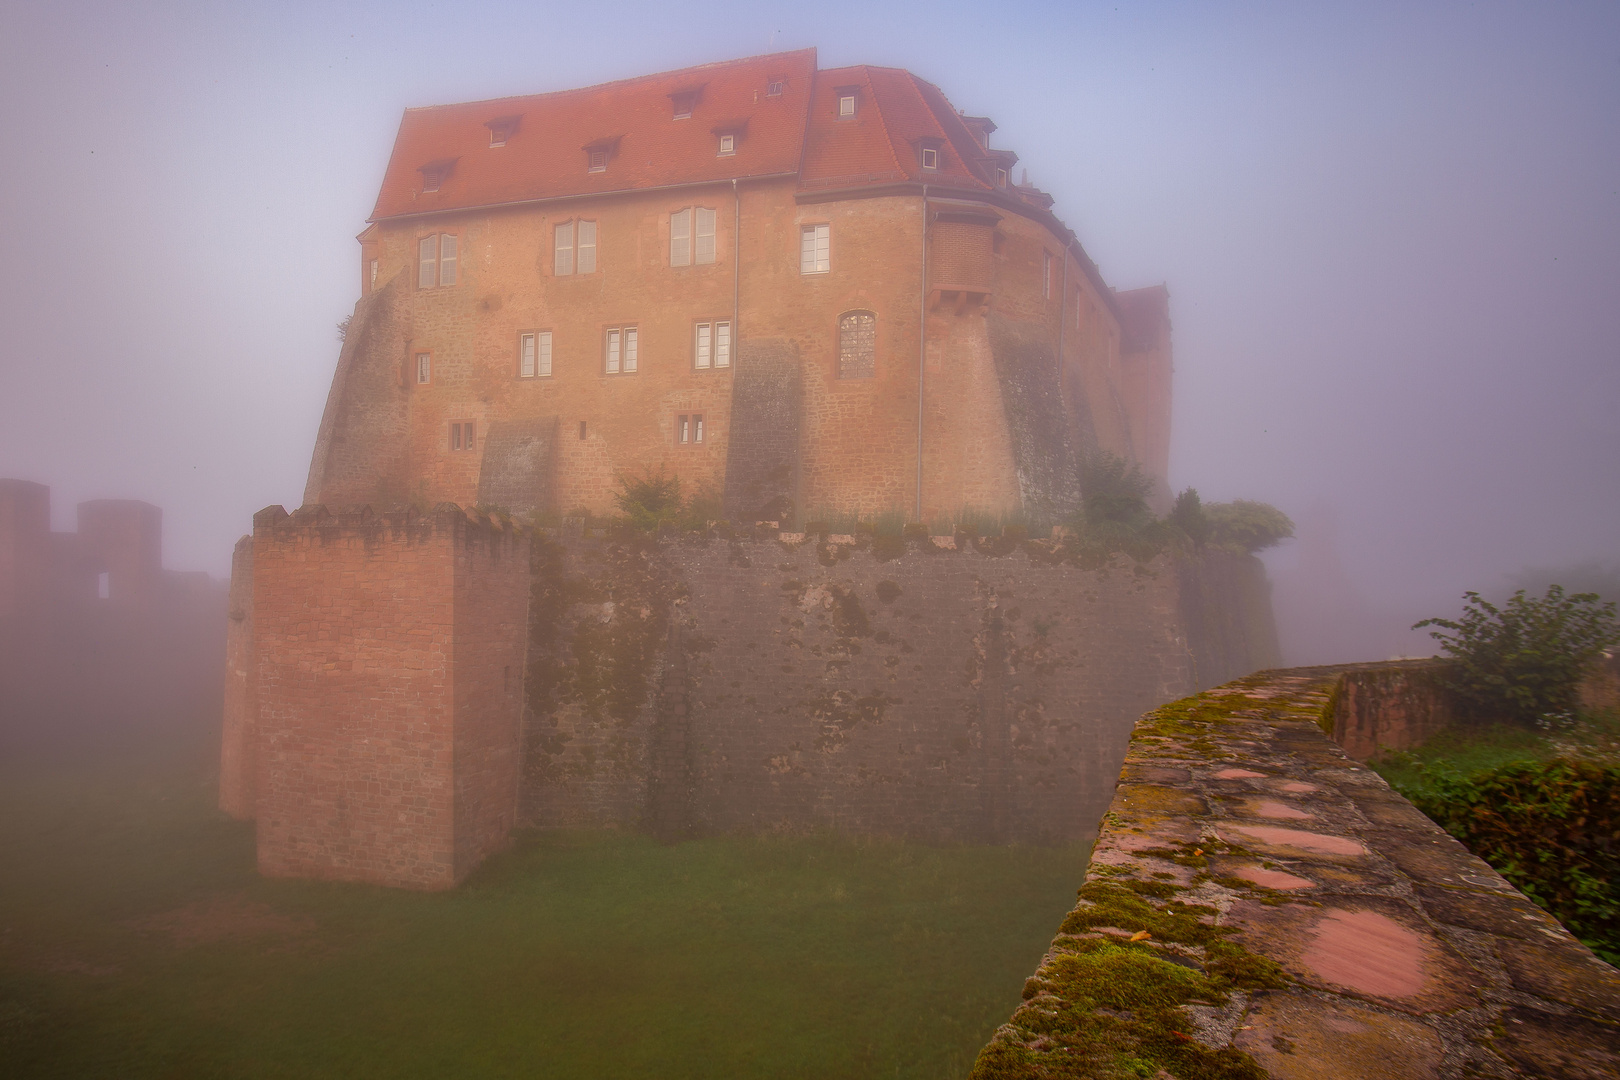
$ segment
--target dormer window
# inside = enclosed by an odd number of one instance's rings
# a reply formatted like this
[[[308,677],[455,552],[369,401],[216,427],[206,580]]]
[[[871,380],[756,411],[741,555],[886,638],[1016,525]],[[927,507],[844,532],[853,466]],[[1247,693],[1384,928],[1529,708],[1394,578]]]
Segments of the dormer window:
[[[921,150],[921,165],[923,169],[936,170],[939,166],[939,153],[936,148],[924,146]]]
[[[732,156],[735,152],[735,142],[736,138],[734,134],[727,133],[719,135],[719,141],[718,156]]]
[[[858,88],[852,87],[842,87],[837,89],[838,115],[840,119],[854,118],[857,114],[858,104]]]
[[[672,92],[669,96],[673,105],[673,119],[686,119],[692,117],[694,109],[700,98],[703,90],[703,86],[691,86]]]
[[[1006,188],[1008,181],[1008,171],[999,167],[996,171],[996,182],[998,187]]]
[[[587,171],[591,173],[605,172],[611,157],[615,154],[619,142],[622,136],[611,136],[597,139],[586,144],[583,148],[587,156]]]
[[[516,131],[520,117],[514,116],[495,118],[487,122],[485,126],[489,129],[490,135],[489,147],[494,148],[504,146]]]
[[[785,92],[786,84],[786,77],[781,75],[777,75],[769,77],[767,85],[767,95],[773,97],[780,96]]]
[[[450,174],[455,163],[453,159],[429,163],[419,168],[423,178],[422,192],[427,193],[438,192]]]

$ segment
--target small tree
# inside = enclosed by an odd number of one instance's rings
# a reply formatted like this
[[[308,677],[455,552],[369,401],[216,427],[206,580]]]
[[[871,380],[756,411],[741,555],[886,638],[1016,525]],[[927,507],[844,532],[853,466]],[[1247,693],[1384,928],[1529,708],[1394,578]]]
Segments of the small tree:
[[[678,476],[668,476],[660,469],[656,475],[649,472],[639,477],[620,475],[616,478],[621,491],[614,495],[615,502],[635,529],[647,532],[655,531],[661,521],[678,518],[683,508],[680,480]]]
[[[1269,504],[1246,500],[1236,500],[1229,503],[1212,503],[1202,507],[1202,515],[1208,522],[1210,543],[1235,552],[1253,554],[1294,536],[1294,524],[1284,513]]]
[[[1170,525],[1178,529],[1196,544],[1202,545],[1208,538],[1210,533],[1210,522],[1203,509],[1197,489],[1189,487],[1178,495],[1167,519]]]
[[[1088,525],[1108,523],[1138,530],[1153,520],[1146,498],[1153,488],[1153,479],[1142,472],[1139,465],[1109,451],[1099,451],[1085,457],[1080,468],[1080,482],[1085,518]]]
[[[1620,643],[1620,626],[1616,622],[1616,603],[1603,603],[1596,593],[1579,593],[1566,596],[1561,585],[1550,585],[1543,599],[1528,598],[1522,588],[1500,610],[1473,591],[1465,592],[1465,611],[1459,620],[1425,619],[1412,628],[1441,627],[1430,634],[1457,663],[1452,688],[1483,713],[1500,715],[1522,723],[1573,711],[1583,671],[1608,647]]]

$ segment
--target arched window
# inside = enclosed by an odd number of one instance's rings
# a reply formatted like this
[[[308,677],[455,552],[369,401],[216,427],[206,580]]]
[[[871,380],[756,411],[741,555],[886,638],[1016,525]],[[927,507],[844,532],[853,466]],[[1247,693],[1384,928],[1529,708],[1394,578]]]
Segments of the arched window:
[[[841,316],[839,322],[839,378],[869,378],[875,374],[875,314],[868,311],[853,311]]]

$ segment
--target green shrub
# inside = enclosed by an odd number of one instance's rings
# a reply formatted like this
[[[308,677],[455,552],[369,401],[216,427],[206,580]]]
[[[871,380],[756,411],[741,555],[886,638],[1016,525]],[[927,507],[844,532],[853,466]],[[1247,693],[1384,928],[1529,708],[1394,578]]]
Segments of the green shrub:
[[[1168,524],[1181,531],[1195,544],[1201,545],[1208,539],[1210,532],[1210,522],[1203,509],[1197,489],[1189,487],[1178,495],[1167,519]]]
[[[1441,761],[1427,767],[1423,788],[1402,786],[1402,792],[1419,808],[1551,914],[1609,964],[1620,963],[1620,809],[1620,764],[1584,759],[1557,759],[1546,762],[1518,761],[1465,776]]]
[[[1457,663],[1449,684],[1475,711],[1524,723],[1573,713],[1583,672],[1607,647],[1620,642],[1615,602],[1602,603],[1595,593],[1565,595],[1561,586],[1551,585],[1542,599],[1527,598],[1522,588],[1500,610],[1473,591],[1465,593],[1466,607],[1460,620],[1428,619],[1414,624],[1414,629],[1435,625],[1451,632],[1431,631],[1432,636]]]
[[[1237,500],[1227,503],[1212,503],[1201,507],[1202,516],[1207,523],[1209,543],[1236,553],[1253,554],[1270,547],[1294,535],[1294,524],[1284,513],[1269,504],[1247,500]]]

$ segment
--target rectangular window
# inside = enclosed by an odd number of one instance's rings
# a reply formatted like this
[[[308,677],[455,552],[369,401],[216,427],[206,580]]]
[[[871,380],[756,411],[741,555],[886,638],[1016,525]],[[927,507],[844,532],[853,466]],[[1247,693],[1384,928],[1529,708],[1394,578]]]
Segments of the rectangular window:
[[[699,207],[695,209],[696,227],[695,262],[700,265],[715,263],[716,245],[715,241],[716,211]]]
[[[431,354],[426,352],[417,352],[415,356],[415,380],[417,384],[423,385],[431,383]]]
[[[551,331],[538,331],[520,334],[520,366],[519,374],[521,378],[548,377],[552,375],[551,358]]]
[[[1049,252],[1043,252],[1043,258],[1042,269],[1043,273],[1042,282],[1042,292],[1044,298],[1050,299],[1051,295],[1052,263],[1052,258]]]
[[[554,233],[554,275],[564,276],[574,273],[574,225],[572,221],[556,225]]]
[[[577,272],[582,274],[593,273],[596,268],[596,222],[583,220],[577,222],[577,249],[576,266]]]
[[[611,375],[636,373],[638,365],[638,332],[635,326],[610,328],[606,332],[604,373]]]
[[[419,264],[418,287],[424,289],[434,287],[437,280],[437,265],[438,237],[435,235],[422,238],[419,242]]]
[[[848,118],[856,115],[856,95],[852,93],[844,93],[839,95],[838,102],[838,115],[842,118]]]
[[[678,444],[685,445],[701,444],[704,440],[704,419],[702,414],[682,414],[677,417],[676,434]]]
[[[605,172],[607,165],[608,152],[604,149],[596,149],[588,151],[588,172]]]
[[[785,91],[786,81],[785,77],[777,76],[769,78],[767,85],[767,96],[781,96]]]
[[[454,286],[457,282],[457,262],[458,238],[452,234],[440,234],[420,238],[419,245],[418,287],[424,289],[439,286]]]
[[[937,149],[932,147],[923,147],[921,150],[921,166],[925,169],[936,170],[938,167],[938,159],[939,153]]]
[[[453,451],[470,451],[475,449],[475,423],[470,421],[464,422],[454,422],[450,424],[449,439],[449,448]]]
[[[439,276],[438,285],[443,286],[452,286],[456,284],[457,270],[457,237],[450,234],[440,235]]]
[[[735,151],[735,136],[732,134],[724,134],[719,136],[719,143],[718,156],[726,156],[733,155]]]
[[[705,322],[695,324],[694,351],[694,367],[699,370],[707,370],[713,368],[726,368],[730,366],[731,337],[731,325],[729,321]]]
[[[830,271],[830,224],[801,226],[801,274],[826,273]]]
[[[685,266],[691,263],[691,236],[692,212],[689,207],[670,214],[670,266]]]
[[[377,282],[379,265],[379,260],[371,259],[369,265],[369,282],[368,291],[375,291]]]

